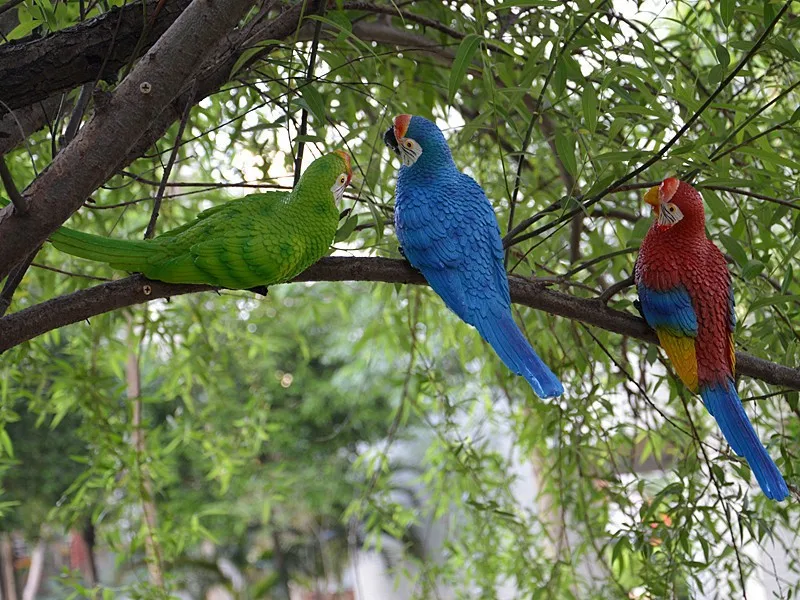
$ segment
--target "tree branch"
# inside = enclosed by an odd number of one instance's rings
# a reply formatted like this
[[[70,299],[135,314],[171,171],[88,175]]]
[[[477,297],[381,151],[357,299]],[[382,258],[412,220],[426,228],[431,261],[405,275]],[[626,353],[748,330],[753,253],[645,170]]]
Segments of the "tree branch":
[[[116,8],[85,22],[50,34],[43,38],[28,38],[0,46],[0,96],[10,109],[25,107],[47,98],[58,92],[67,91],[86,83],[91,83],[96,80],[104,63],[106,74],[115,72],[137,56],[130,56],[147,25],[142,16],[145,9],[148,15],[154,13],[159,0],[148,0],[145,7],[139,2]],[[171,25],[189,4],[191,0],[175,0],[166,3],[158,15],[140,48],[140,52],[150,47]],[[8,109],[1,107],[0,115]]]
[[[187,81],[221,37],[233,28],[250,4],[252,0],[194,0],[111,95],[106,106],[97,109],[89,122],[82,128],[73,141],[56,156],[49,167],[25,192],[31,213],[24,220],[7,207],[0,212],[0,278],[5,277],[11,269],[41,243],[74,212],[78,210],[88,196],[114,173],[142,134],[142,124],[154,120],[185,86]]]
[[[127,278],[99,285],[50,300],[0,319],[0,351],[4,351],[51,330],[117,309],[162,298],[215,290],[209,285],[171,284],[149,280],[139,274]],[[549,289],[543,285],[512,276],[510,282],[512,300],[516,303],[599,327],[606,330],[652,343],[658,343],[655,334],[643,320],[626,313],[608,308],[599,299],[583,299]],[[407,284],[425,284],[423,276],[404,261],[381,258],[326,257],[292,280],[296,282],[317,281],[366,281]],[[800,370],[764,360],[742,352],[737,352],[738,372],[774,385],[800,390]]]

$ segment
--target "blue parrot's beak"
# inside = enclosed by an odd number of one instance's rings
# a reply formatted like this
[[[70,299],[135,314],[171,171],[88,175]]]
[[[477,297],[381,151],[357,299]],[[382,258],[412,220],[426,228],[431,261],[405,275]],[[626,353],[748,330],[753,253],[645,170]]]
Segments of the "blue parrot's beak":
[[[396,155],[400,156],[399,146],[398,142],[395,136],[394,128],[393,126],[388,128],[383,137],[384,142],[386,146],[390,148]]]

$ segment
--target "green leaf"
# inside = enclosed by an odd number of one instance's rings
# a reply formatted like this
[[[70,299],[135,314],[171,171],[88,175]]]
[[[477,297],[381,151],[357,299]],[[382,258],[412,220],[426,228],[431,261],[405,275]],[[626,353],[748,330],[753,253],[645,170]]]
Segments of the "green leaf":
[[[497,5],[491,10],[494,12],[505,10],[517,7],[557,7],[562,6],[562,3],[556,0],[505,0]]]
[[[14,457],[14,451],[12,443],[7,431],[3,428],[4,429],[0,429],[0,444],[5,452],[9,457]]]
[[[336,40],[340,42],[347,38],[347,37],[352,31],[352,23],[346,12],[341,10],[336,11],[328,11],[326,15],[330,21],[336,24],[340,29],[338,34]]]
[[[707,79],[709,84],[716,85],[720,83],[723,79],[725,75],[725,70],[723,66],[719,64],[712,67],[709,71]]]
[[[558,61],[552,79],[551,88],[555,96],[558,97],[563,93],[566,85],[567,75],[567,66],[562,56]]]
[[[457,50],[450,74],[449,83],[449,101],[452,102],[456,92],[465,76],[470,65],[473,57],[483,38],[476,34],[468,34],[461,42]]]
[[[730,63],[730,55],[727,49],[722,44],[718,44],[715,49],[715,53],[720,64],[723,68],[727,68]]]
[[[573,177],[577,175],[578,170],[575,152],[575,143],[573,138],[557,130],[555,137],[555,144],[557,153],[566,169]]]
[[[303,99],[312,114],[319,125],[323,125],[326,124],[326,106],[323,98],[311,83],[299,89]]]
[[[775,17],[775,13],[774,8],[770,0],[763,0],[763,22],[765,26],[769,25]]]
[[[727,251],[733,258],[740,267],[744,267],[748,262],[747,254],[739,242],[734,238],[726,234],[720,234],[719,237]]]
[[[729,206],[723,201],[719,197],[713,190],[703,190],[703,198],[713,214],[716,216],[730,220],[731,211]]]
[[[583,115],[586,127],[590,132],[594,133],[597,126],[597,97],[593,86],[590,81],[585,84],[582,100]]]
[[[354,231],[358,223],[358,214],[353,214],[343,223],[336,233],[334,241],[339,242],[346,240]]]
[[[722,20],[726,27],[729,26],[733,18],[735,10],[735,0],[722,0],[720,3],[720,13]]]
[[[800,163],[791,159],[782,156],[774,151],[767,151],[760,148],[752,147],[742,147],[736,151],[759,158],[763,163],[783,166],[796,171],[800,171]]]
[[[750,280],[755,278],[759,274],[763,271],[765,265],[762,261],[758,260],[749,260],[742,269],[742,277],[746,280]]]
[[[781,304],[786,304],[800,301],[800,295],[782,294],[781,295],[771,296],[757,299],[750,304],[750,310],[754,310],[759,308]]]
[[[267,48],[274,45],[279,45],[283,42],[273,39],[268,40],[263,40],[259,42],[252,47],[245,49],[233,65],[229,78],[233,79],[246,63],[258,54]]]
[[[788,262],[785,275],[781,285],[781,292],[785,294],[790,288],[793,282],[793,265]]]
[[[304,135],[299,135],[295,136],[294,140],[295,142],[314,143],[322,143],[325,141],[323,137],[316,135],[310,135],[306,134]]]
[[[800,61],[800,51],[791,41],[784,37],[777,37],[771,40],[771,44],[779,50],[783,55],[792,60],[796,61]]]

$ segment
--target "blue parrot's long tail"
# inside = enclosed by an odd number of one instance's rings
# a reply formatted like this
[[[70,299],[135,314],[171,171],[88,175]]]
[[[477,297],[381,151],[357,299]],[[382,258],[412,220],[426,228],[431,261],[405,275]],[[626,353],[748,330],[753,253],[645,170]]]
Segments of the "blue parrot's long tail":
[[[784,478],[760,441],[743,407],[732,380],[708,386],[700,385],[700,393],[708,410],[715,418],[725,438],[735,452],[746,459],[754,473],[761,488],[768,498],[779,501],[783,500],[789,493]]]
[[[527,380],[536,394],[543,398],[555,397],[563,394],[563,388],[561,383],[545,363],[540,359],[514,321],[510,313],[499,320],[483,321],[477,325],[479,331],[509,369]]]

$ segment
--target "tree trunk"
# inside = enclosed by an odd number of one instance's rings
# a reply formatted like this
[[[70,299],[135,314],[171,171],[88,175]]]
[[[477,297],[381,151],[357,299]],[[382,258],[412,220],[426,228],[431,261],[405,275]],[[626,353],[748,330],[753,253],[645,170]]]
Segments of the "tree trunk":
[[[281,545],[280,535],[277,530],[273,530],[272,536],[273,542],[273,551],[275,566],[278,576],[278,587],[275,596],[278,600],[289,600],[290,596],[290,592],[289,583],[290,579],[288,569]]]
[[[136,456],[136,469],[139,482],[139,493],[145,530],[145,552],[150,580],[153,585],[163,589],[164,583],[160,546],[157,537],[157,514],[153,494],[152,482],[145,464],[145,435],[142,426],[142,416],[141,381],[138,354],[138,345],[133,325],[133,318],[129,313],[128,318],[128,355],[126,368],[127,386],[127,397],[133,401],[133,434],[132,441]]]
[[[24,588],[22,596],[22,600],[35,600],[41,583],[44,569],[46,545],[45,541],[41,536],[32,552],[29,573]]]
[[[0,539],[0,561],[2,564],[3,596],[3,600],[17,600],[15,575],[13,563],[13,549],[10,534],[4,533]]]

